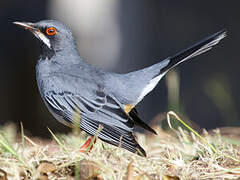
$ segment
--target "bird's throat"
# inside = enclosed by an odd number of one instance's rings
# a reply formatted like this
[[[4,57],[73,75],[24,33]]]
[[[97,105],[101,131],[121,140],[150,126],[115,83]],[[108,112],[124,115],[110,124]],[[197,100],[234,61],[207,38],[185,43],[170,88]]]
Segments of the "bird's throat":
[[[50,60],[55,54],[55,50],[51,48],[50,48],[44,43],[40,41],[40,57],[43,59],[49,59]]]

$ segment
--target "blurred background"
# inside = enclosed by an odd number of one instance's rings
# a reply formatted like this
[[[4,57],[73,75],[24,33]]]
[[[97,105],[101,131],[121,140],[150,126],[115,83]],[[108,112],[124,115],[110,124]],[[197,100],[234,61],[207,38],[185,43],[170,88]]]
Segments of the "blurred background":
[[[0,113],[0,125],[10,122],[23,122],[24,129],[33,135],[49,136],[46,126],[58,131],[65,131],[70,130],[56,121],[47,110],[40,97],[35,78],[35,66],[39,53],[38,43],[31,33],[19,28],[12,24],[13,21],[30,21],[34,22],[45,19],[54,19],[61,20],[72,28],[78,43],[81,56],[88,62],[107,70],[122,73],[133,71],[153,64],[189,46],[207,36],[224,28],[228,29],[228,37],[222,41],[212,50],[186,63],[182,64],[169,73],[159,84],[137,107],[141,116],[148,123],[160,113],[172,110],[189,119],[203,128],[210,129],[217,127],[240,125],[239,117],[240,99],[239,67],[240,63],[239,58],[240,25],[239,20],[240,14],[238,1],[219,1],[215,0],[209,1],[205,0],[199,1],[184,0],[180,1],[142,0],[134,0],[130,1],[124,0],[66,0],[37,1],[27,0],[22,1],[16,0],[7,1],[3,0],[0,4]]]

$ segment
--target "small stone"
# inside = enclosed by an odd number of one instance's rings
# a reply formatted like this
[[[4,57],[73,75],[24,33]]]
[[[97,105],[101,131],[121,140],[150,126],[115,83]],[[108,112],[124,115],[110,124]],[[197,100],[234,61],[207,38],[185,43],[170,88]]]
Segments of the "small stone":
[[[48,174],[46,173],[50,173],[56,170],[56,166],[51,162],[46,161],[42,161],[42,163],[41,161],[38,167],[37,166],[37,171],[41,173]]]
[[[96,162],[84,159],[80,161],[79,166],[79,170],[80,180],[95,179],[100,179],[98,175],[100,174],[101,167],[100,169],[100,167]]]

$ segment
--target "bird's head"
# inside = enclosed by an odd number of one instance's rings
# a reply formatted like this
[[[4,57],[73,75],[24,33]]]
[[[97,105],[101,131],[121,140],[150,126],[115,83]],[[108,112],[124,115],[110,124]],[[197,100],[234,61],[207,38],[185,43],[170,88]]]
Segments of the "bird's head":
[[[26,22],[15,22],[13,23],[28,30],[34,34],[40,42],[41,49],[43,54],[54,53],[65,50],[71,51],[76,49],[76,45],[71,31],[70,28],[61,22],[54,20],[45,20],[34,23]]]

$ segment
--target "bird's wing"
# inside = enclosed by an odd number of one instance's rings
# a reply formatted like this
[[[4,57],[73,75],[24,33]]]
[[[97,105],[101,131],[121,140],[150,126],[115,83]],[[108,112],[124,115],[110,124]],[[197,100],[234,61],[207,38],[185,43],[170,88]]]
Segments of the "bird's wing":
[[[79,124],[80,128],[88,133],[92,135],[96,134],[98,130],[100,125],[104,128],[98,133],[98,137],[104,141],[105,141],[116,146],[122,147],[130,151],[146,157],[146,154],[142,147],[137,143],[133,135],[133,129],[134,123],[132,119],[125,113],[120,104],[114,97],[107,95],[103,92],[97,92],[97,98],[92,99],[88,99],[79,95],[67,92],[56,93],[52,91],[45,93],[45,101],[48,107],[59,116],[63,118],[62,120],[58,118],[63,123],[72,126]]]

